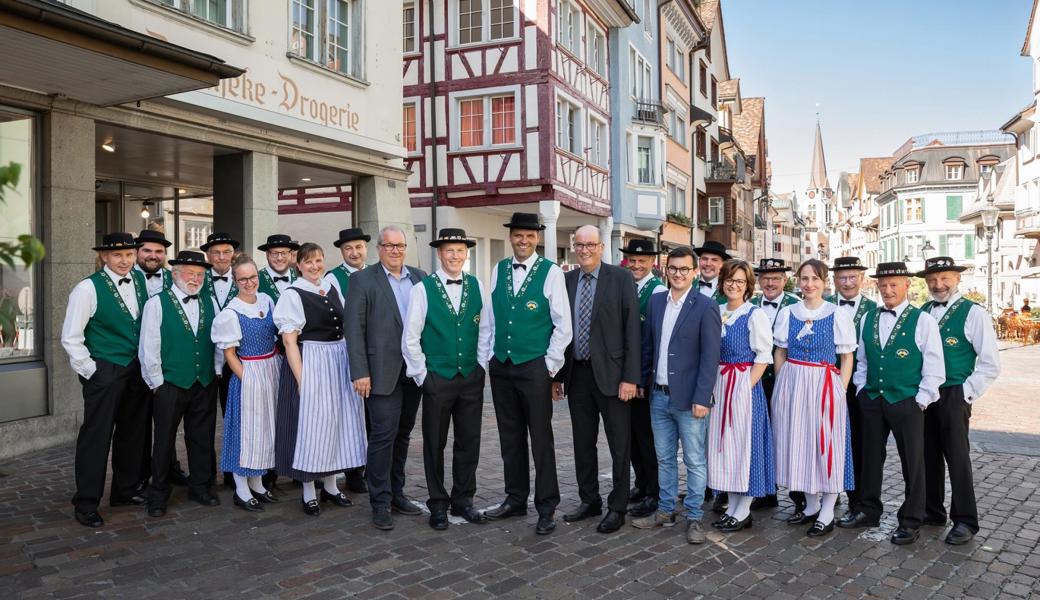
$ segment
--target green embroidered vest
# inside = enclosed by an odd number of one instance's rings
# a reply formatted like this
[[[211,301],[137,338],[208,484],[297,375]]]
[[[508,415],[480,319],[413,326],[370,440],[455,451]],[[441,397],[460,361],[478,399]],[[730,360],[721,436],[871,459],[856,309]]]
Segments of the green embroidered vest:
[[[114,283],[103,269],[87,277],[93,284],[97,300],[97,306],[94,314],[88,321],[84,330],[85,344],[92,359],[99,359],[125,367],[137,358],[142,314],[144,306],[148,299],[144,278],[138,271],[131,269],[129,276],[134,284],[138,305],[138,316],[134,318],[125,304]]]
[[[648,304],[651,297],[656,289],[664,285],[662,281],[656,277],[652,277],[642,288],[639,292],[638,299],[639,303],[640,319],[641,323],[646,321]]]
[[[212,270],[207,270],[205,274],[205,280],[199,294],[200,297],[212,297],[217,304],[220,310],[223,310],[238,293],[238,289],[232,275],[232,270],[229,269],[227,273],[230,282],[230,286],[228,294],[223,304],[217,296],[213,283],[212,274]]]
[[[496,287],[492,295],[492,304],[495,320],[494,356],[501,362],[511,360],[515,365],[545,356],[554,327],[551,318],[549,303],[544,294],[544,285],[548,272],[554,264],[539,256],[518,290],[513,290],[512,267],[512,258],[503,259],[498,265]]]
[[[459,374],[466,378],[478,364],[477,352],[482,304],[478,281],[473,275],[463,274],[462,296],[457,314],[439,277],[434,274],[426,277],[422,282],[426,292],[428,308],[425,322],[421,337],[421,346],[426,358],[427,369],[446,379],[451,379]]]
[[[277,302],[280,297],[280,292],[268,270],[265,268],[258,271],[259,283],[259,292],[267,294],[271,299]],[[295,272],[290,267],[286,272],[290,284],[296,280]],[[228,301],[230,303],[231,295],[230,291]],[[235,290],[237,294],[237,285]]]
[[[888,402],[893,404],[916,396],[922,379],[923,354],[917,346],[915,335],[917,323],[922,313],[918,308],[908,305],[896,322],[885,346],[881,346],[879,329],[880,309],[871,310],[864,318],[864,328],[865,338],[862,342],[866,353],[868,368],[866,383],[864,388],[871,398],[883,397]]]
[[[975,369],[977,355],[974,348],[965,335],[965,326],[968,315],[974,306],[974,302],[961,297],[947,307],[946,311],[938,324],[942,341],[944,361],[946,370],[946,379],[941,388],[962,385]],[[921,309],[926,312],[930,312],[932,305],[932,301],[928,301]]]
[[[858,346],[861,340],[860,331],[860,325],[864,315],[877,308],[877,303],[860,294],[860,300],[853,318]],[[825,298],[826,301],[832,304],[839,305],[839,295],[835,294]],[[856,356],[856,352],[853,350],[853,374],[857,366]],[[835,360],[835,365],[840,368],[840,358],[837,354]]]
[[[723,293],[722,294],[721,286],[717,286],[710,298],[715,301],[720,305],[727,304],[728,301]],[[700,283],[701,279],[699,276],[693,281],[692,289],[698,293],[700,293]]]
[[[339,285],[341,290],[341,295],[345,306],[346,302],[346,299],[349,286],[349,281],[351,274],[348,270],[346,264],[344,263],[330,270],[329,273],[335,278]]]
[[[159,295],[162,311],[162,321],[160,329],[161,343],[161,357],[164,381],[183,389],[188,389],[197,381],[204,387],[214,380],[214,344],[211,338],[211,327],[215,316],[213,307],[206,295],[199,294],[199,320],[197,333],[193,332],[186,314],[182,308],[182,303],[171,290],[166,290]]]

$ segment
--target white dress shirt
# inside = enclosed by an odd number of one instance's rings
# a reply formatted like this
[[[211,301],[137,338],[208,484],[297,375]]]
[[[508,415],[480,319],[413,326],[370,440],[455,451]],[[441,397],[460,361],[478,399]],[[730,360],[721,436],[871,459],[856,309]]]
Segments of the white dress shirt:
[[[274,281],[275,277],[291,277],[290,273],[290,269],[288,269],[283,273],[279,273],[270,266],[266,266],[265,269],[271,278],[273,283],[280,294],[291,285],[291,281]]]
[[[654,279],[654,274],[651,272],[636,282],[636,291],[637,297],[642,292],[645,285]],[[653,294],[669,291],[666,285],[659,285],[650,293]]]
[[[772,364],[773,334],[770,320],[763,310],[759,309],[753,311],[748,318],[749,336],[750,347],[755,354],[754,363]],[[729,311],[726,305],[719,305],[720,315],[722,322],[722,337],[726,337],[729,326],[756,307],[749,302],[745,302],[734,311]]]
[[[922,410],[939,398],[938,388],[945,382],[945,365],[942,350],[942,344],[937,323],[929,314],[923,313],[918,320],[915,332],[915,343],[923,354],[922,377],[916,401]],[[905,300],[894,308],[895,315],[880,311],[885,305],[879,305],[878,323],[879,335],[882,347],[886,346],[896,322],[909,305],[909,301]],[[866,383],[868,370],[867,357],[864,343],[859,345],[856,357],[857,361],[853,381],[857,391],[862,391]],[[861,338],[865,340],[870,333],[865,331],[867,322],[865,318],[860,325]]]
[[[149,298],[159,293],[164,289],[165,277],[165,269],[161,267],[157,272],[160,276],[156,277],[147,277],[147,272],[142,269],[139,264],[135,264],[134,269],[141,273],[142,277],[145,279],[147,290],[147,294]]]
[[[289,333],[301,333],[306,323],[306,317],[300,295],[296,293],[282,293],[274,309],[274,321],[280,334]],[[319,285],[315,285],[306,279],[302,277],[295,280],[287,289],[297,289],[317,294],[328,293],[331,288],[331,282],[323,277]]]
[[[668,366],[669,346],[675,324],[691,289],[687,289],[677,301],[671,292],[668,294],[663,317],[658,360],[655,376],[655,383],[662,385],[668,385]]]
[[[345,302],[345,296],[339,282],[338,278],[330,271],[325,274],[324,279],[330,282],[331,286],[335,288],[341,299]],[[343,265],[348,274],[352,274],[360,269],[353,268],[345,263]]]
[[[701,294],[710,297],[714,295],[718,286],[718,276],[709,281],[703,278],[698,278],[694,285]],[[710,286],[703,286],[698,282],[705,282],[710,284]]]
[[[835,297],[835,303],[839,308],[843,312],[854,320],[856,312],[859,308],[863,298],[862,294],[857,294],[853,299],[845,298],[839,291]],[[851,305],[841,305],[841,301],[851,301],[854,303]]]
[[[212,283],[215,296],[220,306],[225,306],[231,288],[232,280],[232,271],[230,268],[225,274],[218,274],[215,269],[211,269]],[[225,281],[214,279],[218,276],[227,276],[227,281]]]
[[[211,328],[211,337],[218,349],[223,350],[240,346],[242,337],[241,326],[238,318],[239,314],[251,319],[261,319],[272,313],[274,309],[274,302],[267,294],[257,292],[257,302],[251,304],[247,303],[238,296],[230,301],[228,305],[217,315]]]
[[[421,387],[427,375],[426,358],[421,346],[421,339],[429,307],[425,284],[418,284],[413,287],[410,294],[408,314],[402,338],[402,352],[406,365],[406,374],[410,377]],[[486,292],[482,283],[477,280],[478,290],[482,303],[477,344],[477,360],[486,373],[489,359],[492,352],[492,326],[488,315],[492,312],[490,298]],[[449,277],[442,269],[438,269],[435,274],[440,280],[445,289],[453,308],[456,312],[460,309],[462,289],[462,285],[446,284]]]
[[[977,355],[975,370],[965,381],[963,385],[964,398],[969,404],[982,395],[1000,373],[1000,362],[996,336],[990,318],[985,309],[978,305],[973,305],[968,313],[964,327],[964,333]],[[938,322],[945,314],[950,306],[961,297],[961,293],[954,293],[949,299],[947,306],[933,306],[930,315]]]
[[[161,327],[164,316],[160,297],[153,297],[146,302],[142,318],[141,335],[139,351],[143,379],[153,391],[164,383],[161,350]],[[183,301],[187,294],[175,284],[171,288],[192,329],[193,333],[197,334],[200,319],[199,302],[208,300],[203,297],[187,302]],[[214,364],[215,372],[219,377],[224,363],[222,350],[215,348],[214,355]],[[215,314],[220,311],[212,297],[209,301]]]
[[[771,325],[776,323],[775,322],[780,309],[780,304],[785,300],[785,292],[782,291],[776,298],[767,298],[763,292],[762,299],[761,308]],[[776,307],[764,304],[766,301],[778,303]]]
[[[811,321],[815,322],[826,318],[833,314],[832,331],[836,354],[842,354],[855,352],[857,347],[855,327],[852,317],[838,310],[836,305],[826,302],[814,310],[805,307],[804,300],[799,303],[782,308],[778,314],[773,328],[774,344],[778,347],[787,349],[789,345],[789,329],[790,319],[792,315],[799,321]],[[802,334],[809,335],[815,323],[811,325],[807,323],[796,335]]]
[[[70,359],[71,366],[75,372],[86,379],[90,379],[96,370],[96,364],[85,345],[85,328],[97,309],[97,297],[94,283],[88,278],[76,284],[70,294],[66,314],[61,333],[61,342]],[[112,281],[131,315],[136,318],[139,311],[136,292],[136,283],[130,273],[125,276],[120,276],[106,266],[102,270]],[[129,278],[130,282],[119,285],[119,280]]]
[[[557,264],[548,261],[548,270],[542,292],[549,304],[550,314],[553,328],[545,358],[547,369],[550,376],[555,376],[565,362],[564,351],[572,340],[573,331],[572,326],[571,309],[563,271]],[[513,257],[512,264],[523,264],[527,268],[512,268],[513,287],[514,291],[519,290],[538,257],[538,253],[533,253],[527,260],[520,262]],[[493,273],[490,294],[494,294],[498,278],[496,269]],[[489,309],[488,314],[492,335],[494,331],[494,311]],[[493,353],[493,343],[488,352],[488,361]]]

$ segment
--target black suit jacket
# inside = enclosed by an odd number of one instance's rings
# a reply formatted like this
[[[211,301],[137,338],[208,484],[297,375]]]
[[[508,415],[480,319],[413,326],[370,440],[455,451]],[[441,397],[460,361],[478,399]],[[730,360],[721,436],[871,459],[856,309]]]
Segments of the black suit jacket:
[[[345,304],[345,336],[347,341],[351,380],[371,377],[372,394],[385,395],[392,393],[401,376],[404,361],[401,349],[403,323],[394,294],[382,264],[378,262],[352,274]],[[413,285],[419,285],[427,273],[415,267],[405,266]]]
[[[627,382],[636,385],[640,380],[641,339],[640,330],[641,324],[639,306],[632,275],[628,270],[602,262],[593,300],[590,328],[590,358],[593,371],[600,393],[608,398],[617,396],[620,382]],[[555,379],[569,387],[574,355],[575,344],[579,334],[577,321],[575,320],[573,341],[565,351],[565,363]],[[583,272],[580,268],[565,273],[565,279],[572,315],[577,301],[579,280]]]

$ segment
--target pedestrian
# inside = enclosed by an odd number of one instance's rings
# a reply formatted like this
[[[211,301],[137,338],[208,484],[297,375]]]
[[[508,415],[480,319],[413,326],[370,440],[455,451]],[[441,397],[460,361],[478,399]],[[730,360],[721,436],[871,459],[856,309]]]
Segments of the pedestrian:
[[[644,517],[657,511],[659,499],[658,469],[650,416],[650,401],[647,395],[637,391],[637,396],[629,401],[631,408],[631,461],[634,474],[634,483],[629,495],[628,514],[634,518]],[[639,302],[641,330],[645,329],[647,309],[651,295],[667,292],[666,285],[655,275],[654,266],[658,252],[652,241],[632,238],[621,252],[626,257],[627,267],[632,273]]]
[[[268,236],[265,244],[260,245],[257,249],[266,253],[267,266],[258,273],[260,285],[259,292],[265,294],[275,302],[277,302],[281,294],[297,277],[295,271],[290,265],[293,252],[298,251],[300,245],[285,234],[274,234]]]
[[[535,507],[539,516],[535,530],[537,535],[549,535],[555,528],[555,511],[560,499],[552,425],[552,399],[551,380],[563,366],[565,350],[572,340],[572,319],[563,271],[553,262],[538,255],[536,249],[545,226],[540,223],[537,214],[516,212],[507,223],[513,254],[496,265],[491,286],[493,336],[493,356],[489,362],[489,373],[504,466],[505,501],[485,513],[488,518],[495,520],[526,515],[530,490],[528,436],[535,469]]]
[[[232,473],[235,483],[234,505],[249,512],[263,512],[261,504],[275,502],[275,498],[267,489],[261,478],[275,467],[275,409],[282,360],[277,352],[278,331],[273,318],[275,303],[269,295],[258,291],[259,277],[256,265],[251,258],[241,257],[233,264],[231,272],[240,293],[217,315],[212,330],[212,338],[232,372],[228,390],[227,412],[225,411],[221,470]]]
[[[805,492],[806,507],[786,520],[789,525],[813,524],[806,532],[811,538],[826,535],[834,530],[834,508],[839,492],[854,488],[854,479],[847,407],[839,392],[845,389],[852,375],[852,354],[856,348],[856,336],[851,317],[822,298],[829,267],[815,258],[801,263],[796,274],[804,298],[797,304],[781,309],[774,328],[774,362],[777,373],[774,391],[773,422],[777,483],[791,490]],[[836,355],[840,356],[840,369],[834,362]]]
[[[565,515],[564,520],[571,523],[602,514],[602,499],[600,495],[597,443],[601,417],[612,463],[612,488],[608,498],[608,512],[596,527],[599,533],[615,533],[624,523],[629,500],[631,425],[631,401],[636,395],[640,376],[641,340],[639,302],[630,283],[632,275],[619,267],[602,262],[604,248],[597,225],[584,225],[574,232],[574,247],[579,267],[564,275],[572,313],[573,341],[565,353],[565,365],[557,375],[553,387],[553,396],[557,401],[567,395],[573,435],[574,457],[580,504],[574,511]]]
[[[468,238],[462,229],[444,228],[430,245],[436,249],[442,267],[412,288],[402,344],[402,351],[407,367],[407,374],[422,388],[423,404],[422,421],[424,468],[430,497],[427,503],[430,512],[429,525],[436,530],[445,530],[449,527],[448,512],[476,524],[486,523],[486,517],[473,506],[477,478],[476,472],[479,459],[484,383],[491,342],[491,325],[488,316],[490,302],[479,279],[462,271],[475,241]],[[449,496],[444,484],[444,451],[453,425],[452,488]]]
[[[1028,298],[1023,298],[1023,304],[1021,307],[1020,312],[1024,315],[1029,316],[1031,313],[1031,309],[1030,302]]]
[[[692,544],[703,544],[706,540],[700,521],[707,480],[707,440],[708,420],[720,357],[721,319],[717,303],[707,296],[691,290],[697,271],[697,256],[691,248],[681,247],[669,252],[666,269],[670,285],[669,293],[652,295],[649,301],[647,324],[643,331],[641,369],[642,389],[651,392],[651,415],[660,487],[660,500],[657,512],[631,522],[637,529],[674,525],[678,498],[678,473],[676,457],[681,440],[686,476],[687,493],[684,501],[687,522],[686,541]]]
[[[708,484],[711,489],[728,494],[728,511],[712,525],[721,532],[728,533],[752,527],[751,504],[755,498],[776,493],[772,432],[767,405],[761,381],[767,366],[772,363],[773,337],[769,319],[763,310],[749,302],[756,282],[751,266],[745,261],[731,259],[724,263],[718,280],[728,303],[719,307],[722,326],[719,370],[714,389],[717,409],[710,412],[708,452]]]
[[[282,338],[285,354],[284,366],[280,375],[276,422],[275,456],[277,473],[302,483],[302,507],[305,514],[312,516],[320,514],[319,495],[315,488],[315,481],[321,481],[320,501],[348,508],[353,502],[337,488],[336,473],[364,464],[367,446],[361,400],[352,389],[344,335],[342,300],[324,277],[324,256],[320,245],[304,242],[297,252],[297,264],[301,274],[283,293],[274,310],[274,321]]]
[[[75,464],[75,493],[72,499],[75,520],[86,527],[97,528],[105,524],[98,510],[104,491],[109,454],[111,449],[112,477],[109,498],[110,506],[143,505],[146,501],[138,488],[143,471],[142,461],[148,454],[146,433],[150,427],[146,387],[141,377],[141,366],[137,357],[142,310],[148,298],[144,277],[134,269],[135,251],[139,245],[129,233],[105,234],[101,244],[93,248],[99,255],[104,267],[77,284],[71,292],[61,333],[61,342],[81,383],[84,403],[82,421],[76,441]]]
[[[421,400],[421,390],[407,374],[401,344],[411,290],[428,274],[405,264],[407,241],[403,230],[396,226],[386,226],[380,230],[378,248],[379,262],[351,275],[346,303],[346,327],[351,373],[355,390],[366,402],[371,420],[366,471],[373,526],[381,531],[394,528],[391,511],[413,516],[422,514],[422,509],[404,494],[405,467],[410,439]]]
[[[967,544],[979,530],[978,516],[972,474],[969,438],[969,424],[973,403],[981,397],[1000,373],[1000,362],[995,331],[991,319],[984,308],[967,299],[958,290],[961,274],[967,267],[956,265],[952,257],[937,257],[925,260],[925,269],[916,275],[925,278],[932,297],[921,309],[936,320],[940,331],[946,378],[939,388],[939,399],[927,407],[924,416],[924,460],[926,487],[925,525],[945,526],[948,517],[944,506],[946,473],[948,465],[951,491],[950,518],[954,524],[944,541],[950,545]]]
[[[219,499],[212,492],[216,461],[214,447],[217,378],[223,366],[222,353],[216,350],[211,337],[212,323],[218,311],[214,300],[201,292],[206,273],[211,267],[201,252],[182,251],[171,261],[174,286],[149,299],[144,308],[139,354],[144,380],[154,392],[153,407],[154,436],[152,456],[152,479],[148,494],[148,513],[152,518],[165,515],[171,491],[169,474],[178,426],[183,418],[189,471],[188,497],[205,506],[219,506]]]
[[[883,509],[881,498],[883,474],[889,434],[895,438],[901,465],[904,487],[904,501],[898,511],[899,525],[889,540],[896,545],[911,544],[917,540],[926,514],[926,480],[924,459],[925,429],[925,410],[939,399],[939,387],[947,379],[938,325],[930,315],[911,305],[907,300],[911,274],[903,262],[879,263],[874,274],[883,305],[867,313],[862,320],[854,380],[857,390],[862,432],[863,471],[858,506],[860,514],[855,520],[856,527],[878,527]]]

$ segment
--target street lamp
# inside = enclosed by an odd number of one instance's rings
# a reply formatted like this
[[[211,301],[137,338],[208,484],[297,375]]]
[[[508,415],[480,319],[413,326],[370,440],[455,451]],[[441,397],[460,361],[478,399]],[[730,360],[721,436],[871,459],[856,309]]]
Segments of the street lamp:
[[[999,208],[995,205],[993,194],[991,193],[987,195],[987,202],[980,212],[983,225],[985,230],[988,248],[987,251],[987,306],[991,316],[993,313],[993,298],[992,294],[993,280],[993,262],[992,258],[993,250],[993,238],[997,223],[999,212]]]
[[[935,250],[934,246],[932,246],[930,240],[926,239],[921,249],[922,259],[926,260],[929,252]]]

